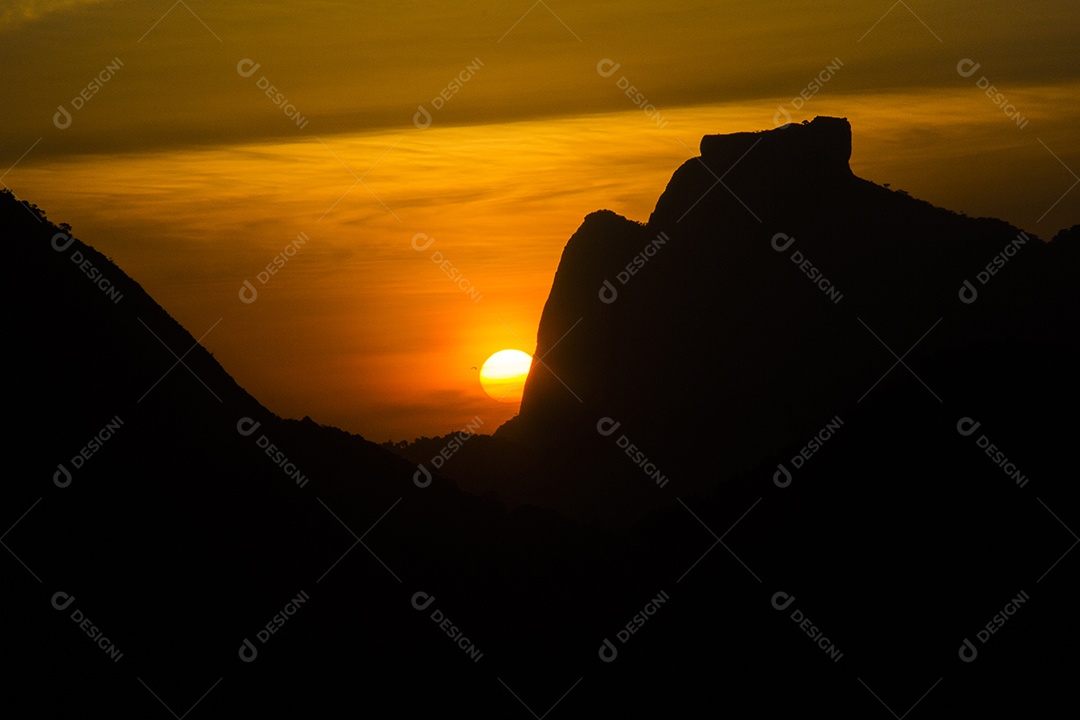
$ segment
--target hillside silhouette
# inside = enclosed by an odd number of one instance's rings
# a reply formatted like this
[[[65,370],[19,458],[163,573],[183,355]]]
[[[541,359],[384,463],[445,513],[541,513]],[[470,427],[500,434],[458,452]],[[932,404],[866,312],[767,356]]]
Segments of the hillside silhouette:
[[[779,717],[822,707],[839,717],[1051,716],[1074,703],[1077,497],[1071,449],[1075,426],[1080,226],[1045,241],[996,219],[964,217],[856,177],[850,172],[851,130],[845,119],[818,118],[808,124],[702,139],[701,154],[678,167],[646,224],[603,211],[589,215],[566,245],[538,330],[536,357],[519,415],[490,436],[475,436],[438,469],[427,462],[443,438],[391,449],[310,421],[279,419],[237,385],[209,353],[116,265],[7,191],[0,195],[0,238],[13,271],[4,286],[16,437],[14,470],[3,487],[5,711],[13,717],[97,713],[115,717],[243,717],[446,714],[463,708],[480,717],[696,716]],[[81,610],[123,655],[116,660],[69,616]],[[304,599],[265,642],[257,634],[297,597]],[[978,634],[1018,596],[1023,600],[984,642]],[[73,459],[110,425],[115,428],[76,468]],[[436,610],[462,632],[454,638],[431,617]],[[967,639],[979,655],[968,663],[959,652]],[[259,655],[248,663],[241,653],[247,640]],[[56,593],[76,599],[62,612]]]

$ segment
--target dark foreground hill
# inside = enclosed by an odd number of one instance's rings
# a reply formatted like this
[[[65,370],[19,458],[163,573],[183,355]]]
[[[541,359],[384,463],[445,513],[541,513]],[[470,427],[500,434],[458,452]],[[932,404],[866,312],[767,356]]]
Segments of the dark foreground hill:
[[[851,132],[844,121],[821,119],[767,133],[705,138],[702,157],[680,167],[644,227],[607,212],[590,215],[568,244],[538,331],[538,358],[519,416],[491,438],[475,438],[428,480],[417,465],[337,429],[277,418],[240,388],[202,347],[115,265],[6,193],[0,197],[0,239],[10,266],[3,293],[15,426],[3,502],[4,716],[237,717],[458,714],[492,717],[698,716],[781,717],[820,710],[839,717],[1048,717],[1074,706],[1078,506],[1072,458],[1079,232],[1045,243],[999,221],[965,218],[858,179],[847,168]]]

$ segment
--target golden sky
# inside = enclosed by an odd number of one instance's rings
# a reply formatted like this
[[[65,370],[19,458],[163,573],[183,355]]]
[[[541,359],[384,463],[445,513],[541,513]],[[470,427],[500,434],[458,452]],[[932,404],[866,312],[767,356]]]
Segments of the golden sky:
[[[1044,238],[1080,221],[1078,121],[1080,6],[1067,2],[690,2],[302,2],[112,2],[108,0],[15,0],[0,7],[0,180],[116,261],[197,337],[221,319],[203,342],[239,382],[276,412],[331,423],[378,441],[454,432],[480,416],[488,433],[517,411],[484,395],[474,369],[498,349],[534,350],[537,323],[563,246],[587,213],[604,208],[644,221],[677,165],[696,154],[701,134],[771,128],[782,106],[795,122],[823,114],[849,117],[854,129],[852,168],[861,176],[970,215],[996,215]],[[283,264],[263,285],[257,275],[285,252]],[[254,303],[239,300],[245,280],[259,291]],[[630,83],[642,94],[637,102],[623,91]]]

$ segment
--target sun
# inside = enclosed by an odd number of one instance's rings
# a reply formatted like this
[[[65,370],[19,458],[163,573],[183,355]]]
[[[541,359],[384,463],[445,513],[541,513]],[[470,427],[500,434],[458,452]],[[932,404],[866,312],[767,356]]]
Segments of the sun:
[[[520,350],[506,349],[493,354],[484,362],[480,372],[480,380],[483,390],[495,400],[508,403],[516,403],[521,401],[525,384],[533,359],[531,355]]]

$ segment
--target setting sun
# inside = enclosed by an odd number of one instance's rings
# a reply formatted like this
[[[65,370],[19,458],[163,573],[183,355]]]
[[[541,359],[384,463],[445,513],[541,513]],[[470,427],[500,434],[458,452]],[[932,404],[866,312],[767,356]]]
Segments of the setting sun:
[[[512,403],[521,402],[525,382],[532,364],[532,356],[520,350],[506,349],[493,354],[485,361],[480,371],[480,381],[483,389],[490,397],[501,402]]]

